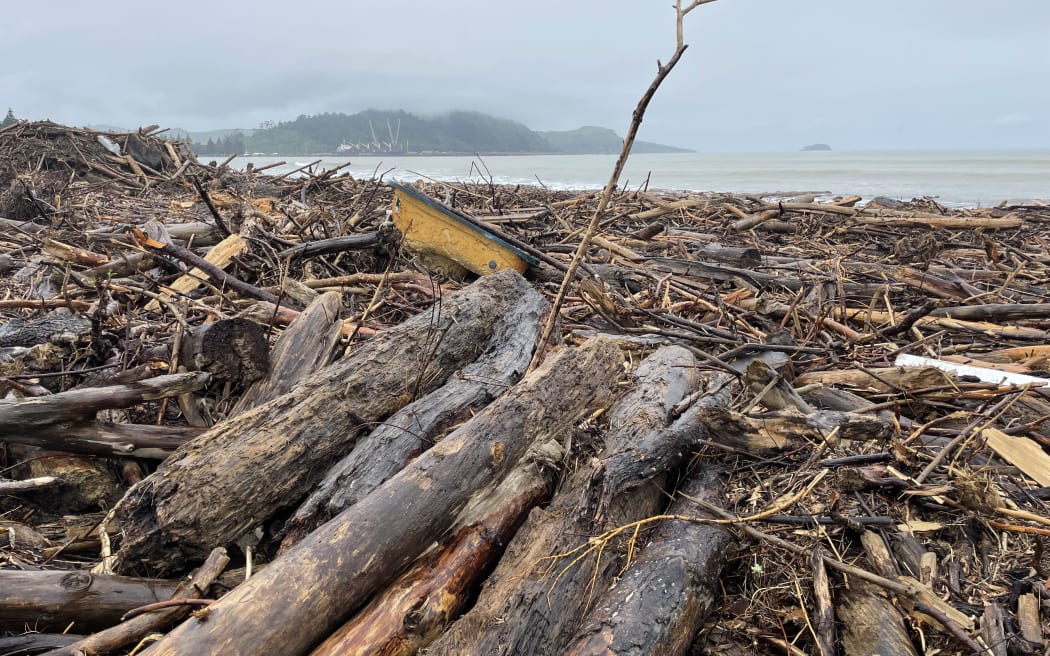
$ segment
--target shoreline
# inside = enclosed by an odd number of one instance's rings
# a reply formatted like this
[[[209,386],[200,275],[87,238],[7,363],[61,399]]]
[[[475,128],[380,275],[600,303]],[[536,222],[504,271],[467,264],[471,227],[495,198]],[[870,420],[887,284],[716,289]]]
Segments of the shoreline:
[[[1001,203],[1015,204],[1050,195],[1045,182],[1050,178],[1050,151],[1002,152],[954,152],[945,154],[880,152],[870,154],[835,151],[814,154],[799,152],[764,154],[636,154],[629,159],[621,181],[624,187],[685,191],[717,191],[744,194],[761,194],[785,189],[820,190],[831,196],[857,194],[867,199],[881,196],[903,201],[931,196],[953,207],[988,207]],[[356,177],[386,176],[404,181],[421,177],[452,182],[467,181],[533,185],[572,190],[600,188],[605,185],[615,159],[614,155],[474,155],[348,157],[290,156],[236,157],[229,166],[242,170],[249,163],[256,167],[285,162],[276,172],[283,173],[314,163],[314,172],[341,167]],[[201,156],[202,161],[217,159]]]

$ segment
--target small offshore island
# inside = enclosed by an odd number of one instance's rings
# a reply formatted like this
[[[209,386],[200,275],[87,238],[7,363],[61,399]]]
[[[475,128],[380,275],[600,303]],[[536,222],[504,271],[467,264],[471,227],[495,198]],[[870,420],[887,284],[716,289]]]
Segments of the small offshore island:
[[[804,152],[809,151],[831,151],[832,149],[828,144],[820,143],[812,144],[805,146],[800,150]]]

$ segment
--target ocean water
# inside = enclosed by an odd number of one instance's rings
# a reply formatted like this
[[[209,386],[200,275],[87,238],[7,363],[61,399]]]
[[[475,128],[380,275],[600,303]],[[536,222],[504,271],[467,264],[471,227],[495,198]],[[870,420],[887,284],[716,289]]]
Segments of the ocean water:
[[[633,154],[619,183],[628,188],[768,194],[776,192],[816,192],[828,196],[857,194],[865,198],[883,196],[903,200],[930,195],[946,205],[965,207],[993,206],[1004,200],[1013,203],[1050,198],[1050,151],[906,151],[832,152]],[[427,178],[444,181],[494,182],[501,184],[545,185],[552,189],[595,189],[605,186],[615,161],[614,155],[510,155],[506,156],[407,156],[373,157],[248,156],[235,159],[230,165],[241,168],[252,161],[257,167],[283,160],[287,163],[266,172],[280,174],[320,159],[315,172],[350,162],[345,170],[357,178],[377,176],[405,181]]]

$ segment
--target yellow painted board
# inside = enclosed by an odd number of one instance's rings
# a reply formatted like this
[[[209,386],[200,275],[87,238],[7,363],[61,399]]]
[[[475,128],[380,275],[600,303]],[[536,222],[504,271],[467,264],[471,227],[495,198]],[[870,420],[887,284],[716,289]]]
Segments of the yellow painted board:
[[[454,212],[414,190],[397,184],[391,184],[395,191],[392,209],[392,219],[404,236],[405,245],[411,250],[442,256],[479,275],[484,275],[508,268],[524,273],[528,266],[530,257],[504,241],[457,216]]]

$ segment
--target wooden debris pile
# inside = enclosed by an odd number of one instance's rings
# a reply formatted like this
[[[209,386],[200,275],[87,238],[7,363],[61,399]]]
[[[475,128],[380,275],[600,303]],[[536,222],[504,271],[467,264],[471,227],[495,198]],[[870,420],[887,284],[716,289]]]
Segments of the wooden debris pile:
[[[402,244],[388,220],[393,191],[381,181],[310,169],[280,176],[199,163],[181,146],[141,131],[116,135],[24,122],[0,131],[3,297],[0,302],[0,654],[414,654],[795,654],[1042,653],[1046,649],[1050,464],[1047,433],[1050,343],[1050,207],[1037,204],[958,210],[934,201],[816,197],[802,192],[749,196],[623,190],[615,196],[559,315],[558,343],[538,344],[564,269],[596,207],[596,193],[431,181],[414,184],[435,202],[483,223],[538,261],[525,272],[454,278]]]

